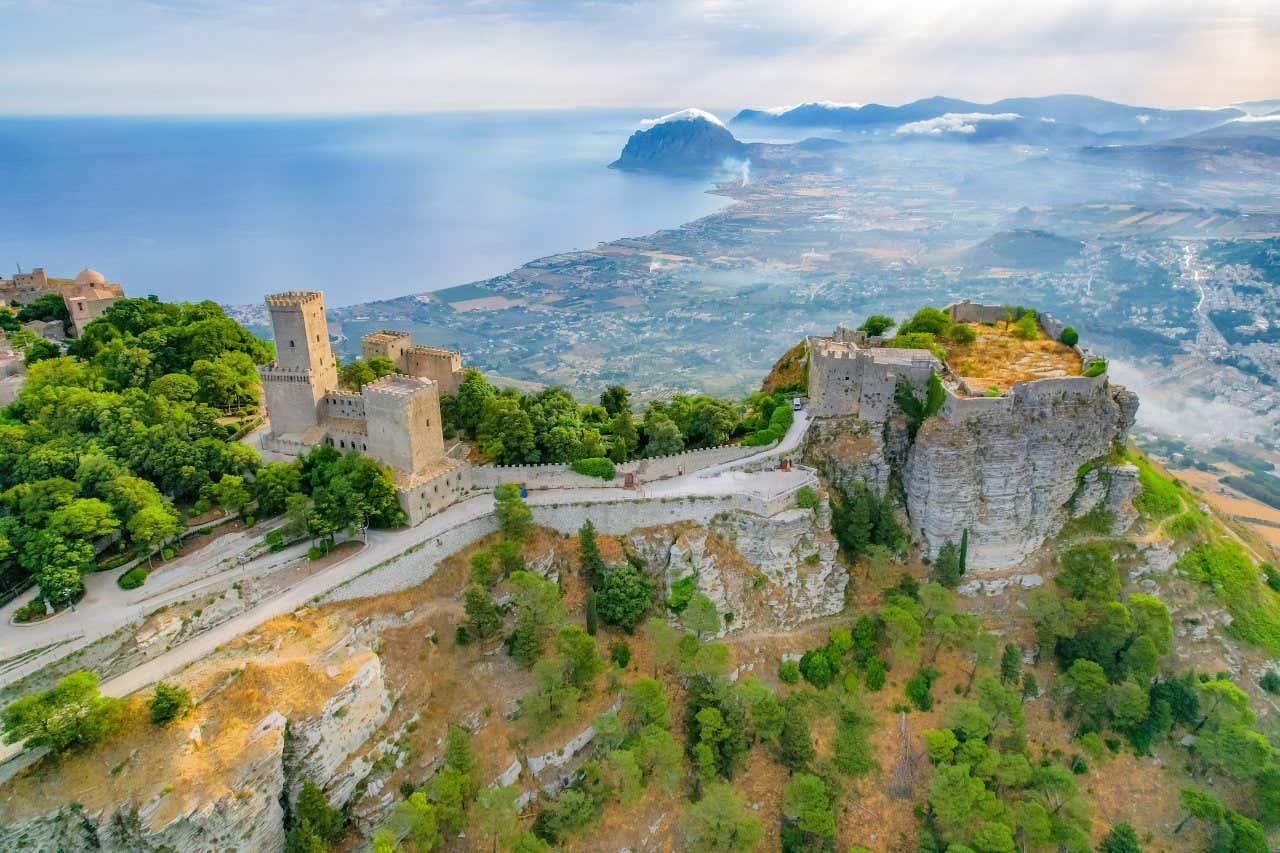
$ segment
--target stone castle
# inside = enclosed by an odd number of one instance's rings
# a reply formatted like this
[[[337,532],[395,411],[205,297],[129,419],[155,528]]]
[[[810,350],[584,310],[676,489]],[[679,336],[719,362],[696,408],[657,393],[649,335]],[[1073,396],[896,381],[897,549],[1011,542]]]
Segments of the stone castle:
[[[836,440],[853,432],[866,438],[859,459],[827,458],[828,475],[846,483],[861,479],[882,494],[896,482],[901,488],[913,535],[931,558],[947,540],[957,544],[967,532],[969,563],[977,569],[1003,568],[1021,562],[1071,519],[1097,510],[1111,515],[1116,526],[1132,519],[1128,498],[1137,487],[1135,467],[1111,461],[1114,448],[1123,445],[1136,413],[1137,397],[1102,374],[1063,376],[1016,383],[998,397],[970,388],[929,350],[886,348],[884,340],[839,326],[832,336],[808,338],[810,411],[816,420],[810,438]],[[909,381],[920,393],[935,372],[942,381],[946,397],[936,416],[926,419],[912,439],[894,397],[899,381]],[[1004,318],[1004,308],[960,301],[946,309],[954,321],[994,323]],[[1057,339],[1064,327],[1050,315],[1039,312],[1037,319],[1044,334]],[[1084,364],[1091,360],[1086,351],[1076,348]]]
[[[345,452],[355,450],[391,467],[402,508],[415,524],[454,500],[459,490],[465,487],[462,467],[445,453],[440,411],[440,394],[455,392],[463,374],[459,352],[411,345],[408,333],[379,331],[362,339],[362,354],[388,356],[401,372],[383,377],[354,392],[339,389],[337,362],[331,348],[322,293],[311,291],[291,291],[266,297],[276,349],[276,361],[259,367],[270,425],[263,448],[293,456],[323,443]]]

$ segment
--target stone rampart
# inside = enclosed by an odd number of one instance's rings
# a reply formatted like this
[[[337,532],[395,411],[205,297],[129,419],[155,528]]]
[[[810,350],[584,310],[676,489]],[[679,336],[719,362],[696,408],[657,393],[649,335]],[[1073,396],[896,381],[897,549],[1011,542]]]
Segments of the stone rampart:
[[[520,483],[532,489],[581,488],[621,488],[625,483],[626,474],[633,474],[635,482],[640,484],[692,473],[768,450],[770,446],[723,445],[718,447],[687,451],[667,456],[641,459],[615,465],[615,478],[609,481],[575,472],[569,464],[561,463],[515,466],[477,466],[472,469],[472,486],[478,489],[488,489],[504,483]]]

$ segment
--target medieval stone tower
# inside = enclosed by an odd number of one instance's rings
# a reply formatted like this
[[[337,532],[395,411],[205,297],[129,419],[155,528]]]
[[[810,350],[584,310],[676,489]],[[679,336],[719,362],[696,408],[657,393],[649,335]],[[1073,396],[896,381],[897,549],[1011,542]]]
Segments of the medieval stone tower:
[[[336,362],[330,346],[322,293],[306,291],[290,291],[265,297],[272,323],[277,356],[275,363],[260,368],[273,436],[289,436],[304,444],[318,443],[319,437],[309,441],[305,434],[320,425],[324,397],[338,388]]]

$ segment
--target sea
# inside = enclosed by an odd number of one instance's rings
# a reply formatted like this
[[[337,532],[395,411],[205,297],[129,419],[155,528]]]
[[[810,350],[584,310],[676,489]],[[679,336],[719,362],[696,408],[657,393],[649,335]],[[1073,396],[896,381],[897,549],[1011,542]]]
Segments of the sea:
[[[88,266],[123,284],[129,295],[153,294],[165,300],[208,299],[233,305],[259,302],[266,293],[290,289],[324,289],[328,305],[354,304],[453,286],[498,275],[535,258],[679,225],[725,207],[729,200],[707,193],[709,182],[621,172],[607,168],[641,120],[670,110],[593,110],[300,117],[0,117],[0,277],[41,265],[52,275],[69,277]]]

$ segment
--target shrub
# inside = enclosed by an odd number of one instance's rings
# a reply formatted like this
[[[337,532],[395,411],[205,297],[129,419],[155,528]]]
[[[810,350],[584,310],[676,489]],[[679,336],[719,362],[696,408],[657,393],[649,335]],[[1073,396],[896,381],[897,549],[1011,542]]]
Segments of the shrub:
[[[629,664],[631,657],[631,651],[629,645],[624,641],[616,641],[610,645],[610,658],[613,663],[620,667],[625,669]]]
[[[1232,539],[1213,543],[1204,543],[1189,550],[1177,561],[1176,568],[1190,578],[1210,586],[1226,606],[1233,619],[1228,631],[1231,635],[1274,652],[1280,652],[1280,596],[1261,582],[1261,578],[1248,554],[1241,545]]]
[[[308,559],[313,561],[321,559],[325,555],[325,551],[318,545],[314,545],[309,548],[307,553]]]
[[[163,682],[157,682],[153,696],[149,703],[150,720],[152,724],[162,726],[166,725],[179,717],[188,709],[191,703],[189,692],[183,688]]]
[[[887,674],[887,667],[885,661],[878,655],[873,655],[867,661],[865,668],[865,683],[868,690],[872,692],[877,692],[884,687]]]
[[[801,671],[799,663],[793,660],[785,660],[779,665],[778,675],[779,679],[784,683],[793,685],[799,683],[801,676]]]
[[[947,329],[944,335],[945,339],[953,343],[960,344],[968,344],[973,343],[976,339],[976,334],[972,328],[966,324],[962,323],[953,323]]]
[[[171,547],[167,547],[161,550],[161,557],[163,561],[168,561],[173,559],[176,553],[176,551]]]
[[[607,458],[599,457],[590,457],[574,460],[571,464],[571,469],[577,473],[602,479],[608,481],[613,479],[615,475],[615,470],[613,461]]]
[[[799,663],[799,668],[805,679],[819,689],[824,689],[832,683],[838,673],[838,666],[829,657],[825,648],[808,650],[802,657]]]
[[[653,585],[650,579],[628,562],[608,572],[601,584],[595,603],[599,617],[607,624],[618,626],[630,633],[648,610],[653,600]]]
[[[122,589],[129,590],[135,589],[143,585],[147,579],[148,573],[144,567],[140,566],[135,567],[124,573],[118,579],[117,583]]]
[[[818,504],[818,496],[814,489],[808,486],[803,486],[796,493],[796,503],[799,508],[806,509],[810,509],[815,508]]]
[[[1273,670],[1267,672],[1261,679],[1259,683],[1261,688],[1267,692],[1273,694],[1280,694],[1280,674]]]
[[[666,605],[672,612],[679,613],[685,609],[696,590],[696,578],[691,575],[672,582],[671,591],[666,601]]]
[[[907,683],[905,687],[906,696],[916,708],[922,711],[932,710],[933,700],[931,689],[933,684],[941,673],[935,668],[926,666],[921,668]]]
[[[1023,315],[1015,322],[1013,331],[1014,335],[1024,340],[1033,341],[1039,339],[1040,335],[1040,330],[1036,316],[1032,311]]]
[[[278,530],[274,530],[266,535],[264,541],[270,548],[274,552],[282,550],[284,546],[284,541],[282,533]]]
[[[1086,367],[1082,374],[1084,376],[1090,378],[1099,376],[1106,372],[1107,366],[1107,362],[1102,359],[1095,359]]]
[[[46,606],[43,597],[38,596],[31,601],[23,605],[15,610],[13,618],[16,623],[24,623],[33,621],[42,618],[46,615]]]
[[[1059,336],[1059,341],[1066,346],[1073,347],[1079,342],[1079,336],[1077,332],[1073,327],[1068,326],[1063,328]]]

